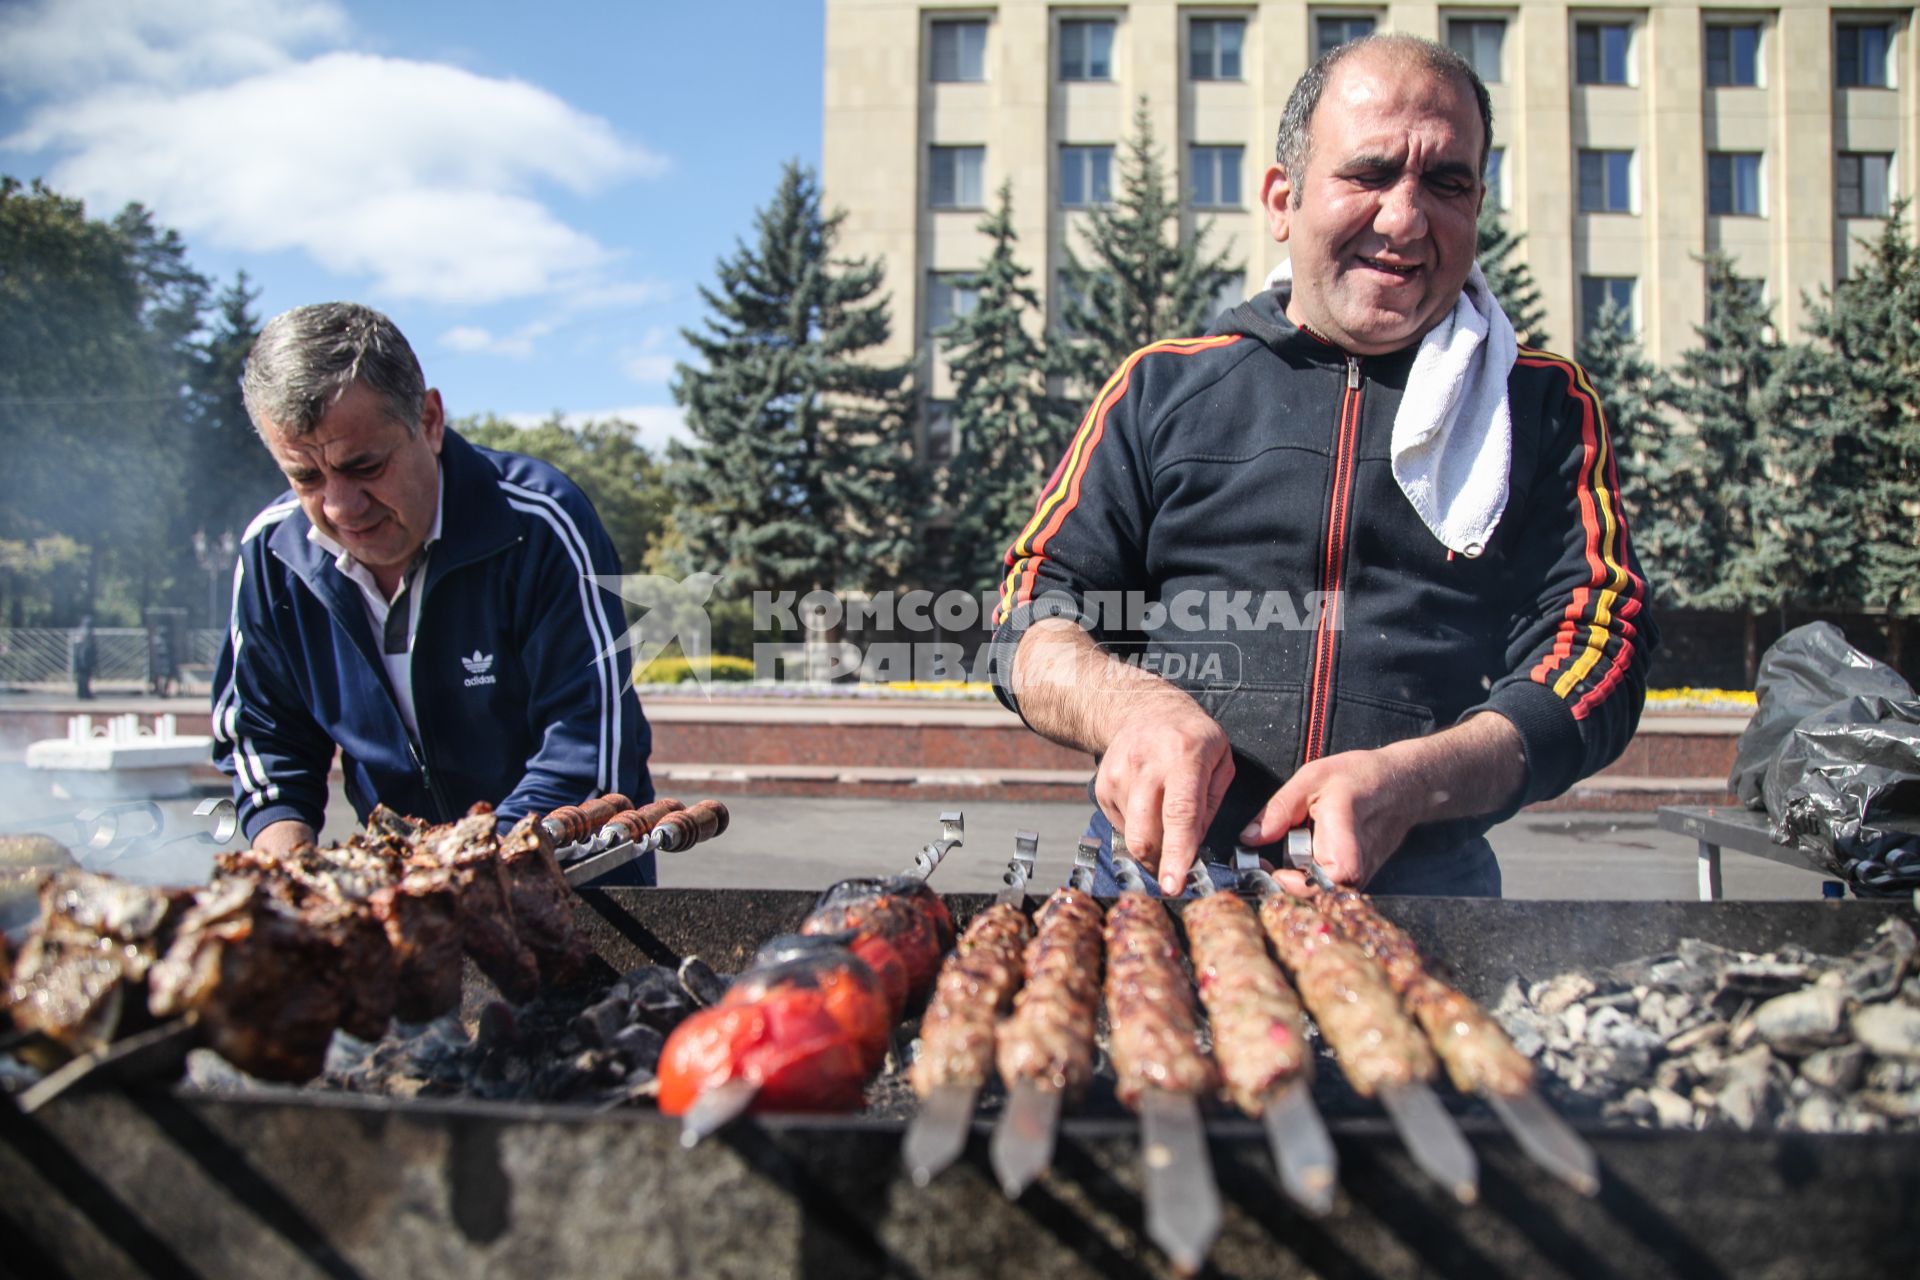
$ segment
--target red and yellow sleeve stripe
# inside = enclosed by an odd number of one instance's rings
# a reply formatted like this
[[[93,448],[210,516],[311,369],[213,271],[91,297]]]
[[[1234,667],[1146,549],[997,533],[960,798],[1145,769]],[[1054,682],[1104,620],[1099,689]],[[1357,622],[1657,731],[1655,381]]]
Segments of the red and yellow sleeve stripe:
[[[1085,415],[1067,451],[1041,493],[1034,514],[1009,549],[1004,559],[1009,571],[1003,582],[997,620],[1004,620],[1017,605],[1031,601],[1047,545],[1079,504],[1089,461],[1105,435],[1109,412],[1127,393],[1135,367],[1150,354],[1167,353],[1190,355],[1239,342],[1240,335],[1220,335],[1211,337],[1166,340],[1135,351],[1107,381]]]
[[[1602,406],[1584,370],[1576,363],[1543,351],[1521,348],[1518,361],[1521,366],[1558,371],[1568,379],[1569,394],[1581,413],[1582,453],[1577,489],[1588,578],[1572,593],[1558,627],[1554,645],[1529,673],[1531,680],[1551,687],[1563,700],[1584,689],[1571,709],[1575,720],[1583,719],[1624,680],[1634,655],[1638,631],[1633,621],[1646,606],[1646,583],[1630,567],[1625,523],[1619,500],[1617,473]],[[1593,673],[1604,664],[1605,668],[1596,681]],[[1610,640],[1617,640],[1609,657]]]

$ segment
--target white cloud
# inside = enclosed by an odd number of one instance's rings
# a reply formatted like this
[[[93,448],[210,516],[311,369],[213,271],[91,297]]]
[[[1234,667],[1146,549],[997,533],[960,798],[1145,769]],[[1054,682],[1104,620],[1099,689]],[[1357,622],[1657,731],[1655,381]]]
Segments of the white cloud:
[[[635,381],[644,384],[664,384],[672,379],[679,356],[665,348],[677,341],[677,335],[673,330],[660,326],[654,326],[647,331],[638,350],[622,356],[622,369]]]
[[[640,354],[628,358],[623,365],[625,372],[635,381],[644,384],[670,382],[674,372],[676,359],[673,355],[657,354]]]
[[[0,8],[0,87],[11,97],[46,94],[65,96],[107,84],[183,87],[276,69],[289,64],[294,49],[339,44],[351,27],[343,7],[328,0],[29,0]]]
[[[4,146],[60,156],[47,175],[52,186],[108,209],[138,199],[170,226],[241,252],[302,251],[334,274],[370,279],[374,292],[396,298],[465,304],[583,291],[588,297],[657,286],[618,284],[605,277],[614,256],[592,237],[566,224],[539,196],[544,185],[582,194],[664,171],[666,159],[620,137],[608,122],[526,82],[479,75],[448,65],[338,51],[296,62],[284,47],[300,34],[339,35],[345,21],[332,6],[285,0],[216,0],[239,24],[231,49],[207,35],[184,36],[183,0],[165,0],[165,21],[142,24],[125,16],[140,9],[84,0],[94,10],[116,9],[131,47],[110,56],[126,77],[100,80],[101,61],[79,46],[61,4],[28,11],[19,34],[48,53],[41,84],[68,84],[86,72],[95,88],[40,105]]]
[[[532,354],[537,340],[552,332],[555,326],[551,321],[533,321],[508,334],[497,335],[484,327],[465,325],[454,327],[441,336],[440,345],[464,354],[484,353],[524,359]]]
[[[634,426],[638,440],[650,450],[661,451],[668,440],[687,442],[691,438],[686,426],[684,410],[674,405],[640,405],[589,411],[564,412],[560,415],[563,422],[576,427],[590,421],[620,420]],[[502,415],[504,420],[522,428],[536,426],[548,419],[551,414],[514,413]]]

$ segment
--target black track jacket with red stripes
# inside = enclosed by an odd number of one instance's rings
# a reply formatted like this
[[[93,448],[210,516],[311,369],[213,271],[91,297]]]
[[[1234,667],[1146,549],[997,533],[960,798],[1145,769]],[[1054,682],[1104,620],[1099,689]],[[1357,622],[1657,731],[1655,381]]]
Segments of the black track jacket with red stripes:
[[[1022,632],[1040,615],[1079,616],[1111,650],[1186,687],[1229,734],[1237,775],[1206,840],[1213,858],[1228,856],[1236,833],[1295,769],[1318,757],[1420,736],[1489,708],[1511,720],[1525,744],[1526,784],[1507,811],[1414,829],[1397,857],[1444,855],[1526,804],[1553,797],[1618,757],[1637,726],[1656,629],[1625,525],[1604,417],[1583,369],[1560,357],[1523,348],[1508,383],[1514,430],[1508,505],[1489,544],[1476,555],[1449,552],[1423,524],[1391,473],[1390,444],[1394,420],[1416,351],[1353,358],[1285,319],[1285,296],[1271,289],[1221,317],[1209,337],[1161,342],[1132,355],[1097,396],[1024,531],[1009,551],[991,667],[1001,701],[1018,711],[1007,674]]]

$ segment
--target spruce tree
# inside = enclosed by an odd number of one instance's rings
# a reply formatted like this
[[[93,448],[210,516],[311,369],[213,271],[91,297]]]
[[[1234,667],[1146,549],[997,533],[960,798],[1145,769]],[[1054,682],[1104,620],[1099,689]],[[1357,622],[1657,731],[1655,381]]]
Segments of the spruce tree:
[[[882,364],[868,358],[888,338],[889,318],[880,263],[833,257],[842,212],[825,213],[813,171],[789,162],[770,203],[756,214],[756,238],[719,262],[717,287],[699,290],[710,311],[701,331],[682,331],[702,361],[678,366],[673,387],[694,443],[670,445],[669,485],[681,503],[675,523],[684,543],[684,569],[727,573],[722,589],[735,597],[755,590],[836,591],[890,582],[909,552],[922,504],[906,446],[912,406],[908,364]]]
[[[1052,358],[1037,336],[1041,302],[1027,281],[1033,272],[1015,259],[1016,236],[1011,217],[1011,184],[1000,189],[996,207],[979,226],[992,245],[981,271],[961,282],[978,293],[975,308],[939,335],[950,358],[956,391],[952,414],[957,449],[939,480],[944,505],[950,520],[939,585],[976,591],[993,588],[1004,572],[1000,558],[1031,513],[1037,492],[1075,426],[1072,407],[1047,390]]]
[[[1524,233],[1509,231],[1497,206],[1490,199],[1482,205],[1478,222],[1476,256],[1490,288],[1513,325],[1520,342],[1528,347],[1543,348],[1550,342],[1544,326],[1545,314],[1538,289],[1525,258],[1518,253],[1525,239]]]
[[[1111,205],[1092,207],[1087,220],[1084,260],[1069,241],[1064,254],[1065,302],[1061,324],[1068,338],[1062,353],[1063,367],[1085,393],[1092,393],[1133,352],[1157,340],[1203,333],[1221,288],[1243,275],[1244,266],[1232,262],[1226,250],[1207,256],[1201,249],[1213,225],[1210,218],[1197,225],[1191,238],[1180,235],[1180,204],[1169,189],[1144,97],[1136,108],[1133,131],[1120,164],[1119,189]]]
[[[1866,257],[1854,274],[1810,307],[1808,327],[1815,340],[1808,358],[1817,412],[1811,418],[1831,451],[1835,502],[1844,541],[1823,558],[1833,568],[1834,603],[1888,615],[1891,656],[1897,664],[1904,656],[1903,632],[1920,611],[1920,391],[1920,255],[1906,225],[1907,201],[1897,203],[1875,242],[1862,242]]]
[[[1668,434],[1656,463],[1666,488],[1637,534],[1676,604],[1741,614],[1746,622],[1746,669],[1750,681],[1757,670],[1757,619],[1800,598],[1818,567],[1809,557],[1813,523],[1821,522],[1817,445],[1796,420],[1797,409],[1782,374],[1788,353],[1772,334],[1770,311],[1750,284],[1736,276],[1729,256],[1717,252],[1706,259],[1708,312],[1706,324],[1694,327],[1700,344],[1684,352],[1675,371],[1671,402],[1691,427]]]
[[[1600,399],[1609,429],[1625,505],[1637,529],[1643,511],[1659,507],[1663,490],[1671,482],[1660,466],[1672,425],[1662,406],[1670,393],[1667,376],[1646,357],[1630,326],[1630,313],[1608,297],[1575,353]]]

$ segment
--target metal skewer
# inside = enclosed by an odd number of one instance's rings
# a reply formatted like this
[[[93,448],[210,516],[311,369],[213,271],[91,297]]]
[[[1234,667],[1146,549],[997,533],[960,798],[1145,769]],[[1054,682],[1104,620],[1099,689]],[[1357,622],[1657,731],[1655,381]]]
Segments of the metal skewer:
[[[923,1100],[906,1133],[901,1154],[916,1185],[923,1187],[956,1160],[965,1147],[981,1084],[940,1086]],[[1003,876],[1005,887],[995,896],[995,904],[1022,908],[1037,858],[1038,835],[1030,831],[1016,832],[1016,850]]]
[[[1598,1160],[1591,1147],[1531,1089],[1514,1095],[1482,1094],[1523,1151],[1537,1164],[1585,1196],[1597,1195],[1600,1184]]]
[[[1293,1201],[1315,1217],[1332,1211],[1338,1175],[1338,1157],[1305,1078],[1297,1078],[1277,1091],[1266,1102],[1260,1115],[1284,1190]],[[1208,896],[1218,891],[1205,865],[1195,862],[1188,881],[1196,896]],[[1241,853],[1250,851],[1236,850],[1237,865]]]
[[[1193,1095],[1148,1088],[1141,1097],[1142,1149],[1145,1179],[1147,1233],[1183,1274],[1197,1273],[1221,1227],[1222,1212],[1197,1100]],[[1116,831],[1113,843],[1113,865],[1123,893],[1146,893],[1146,881],[1137,864],[1125,854],[1123,839]]]
[[[1035,1081],[1023,1079],[1013,1083],[1007,1103],[994,1130],[990,1144],[990,1161],[1006,1197],[1014,1200],[1052,1163],[1061,1104],[1060,1090],[1041,1088]],[[1091,892],[1097,868],[1100,846],[1098,840],[1083,836],[1076,848],[1074,864],[1069,874],[1067,887],[1082,892]]]
[[[949,811],[940,813],[941,838],[927,844],[916,857],[914,863],[902,870],[901,875],[914,875],[923,879],[928,878],[952,849],[964,843],[964,814],[958,811]]]
[[[1475,1153],[1428,1083],[1417,1082],[1382,1088],[1377,1095],[1413,1161],[1465,1205],[1475,1202],[1478,1195],[1478,1167]],[[1284,892],[1270,874],[1256,866],[1248,870],[1241,862],[1241,887],[1263,898]],[[1295,846],[1290,838],[1289,861]]]

